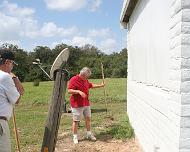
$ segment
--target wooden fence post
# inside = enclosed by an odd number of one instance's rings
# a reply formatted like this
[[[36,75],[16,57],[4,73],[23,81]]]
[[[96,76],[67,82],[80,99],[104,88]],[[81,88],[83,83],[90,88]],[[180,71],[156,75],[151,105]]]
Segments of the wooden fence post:
[[[49,107],[48,116],[46,123],[45,128],[44,134],[43,141],[41,149],[41,152],[54,152],[56,143],[57,142],[57,138],[60,121],[63,108],[63,102],[65,98],[66,88],[67,88],[68,72],[65,70],[60,70],[62,69],[56,71],[56,78],[54,82],[54,87],[52,95],[52,99]]]

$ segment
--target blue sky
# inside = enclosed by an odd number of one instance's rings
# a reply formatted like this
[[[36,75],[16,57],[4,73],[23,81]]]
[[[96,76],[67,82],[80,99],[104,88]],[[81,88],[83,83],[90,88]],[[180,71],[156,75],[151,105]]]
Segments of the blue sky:
[[[126,47],[126,41],[127,31],[120,28],[119,20],[123,2],[123,0],[0,0],[0,44],[5,43],[10,43],[18,45],[19,47],[29,51],[31,51],[37,46],[47,46],[53,49],[57,44],[64,43],[69,45],[78,46],[82,46],[86,44],[91,44],[95,46],[100,50],[108,54],[115,52],[121,51],[122,48]]]

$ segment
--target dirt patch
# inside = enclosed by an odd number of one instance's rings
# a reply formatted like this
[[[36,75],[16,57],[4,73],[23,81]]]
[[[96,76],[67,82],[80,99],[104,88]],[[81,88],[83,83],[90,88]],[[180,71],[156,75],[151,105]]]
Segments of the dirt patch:
[[[58,141],[56,147],[55,152],[142,152],[142,151],[138,143],[134,138],[126,141],[119,140],[113,139],[108,136],[103,136],[98,138],[96,142],[89,141],[85,139],[81,136],[79,136],[79,143],[77,144],[73,144],[72,139],[70,134],[68,137],[68,134],[65,134],[61,136]]]
[[[100,107],[99,105],[103,105],[99,103],[98,104],[98,107],[94,106],[97,108],[92,108],[93,117],[92,118],[92,125],[91,123],[93,134],[94,132],[97,139],[97,141],[95,142],[89,141],[84,138],[86,129],[85,130],[85,125],[84,121],[81,121],[79,125],[78,132],[79,143],[77,144],[73,144],[71,131],[71,127],[69,124],[67,129],[65,128],[63,134],[60,130],[57,142],[55,152],[142,152],[138,143],[134,138],[125,141],[116,139],[114,139],[118,137],[121,138],[123,137],[123,139],[129,137],[132,132],[130,129],[129,122],[128,124],[127,114],[125,110],[125,103],[110,103],[109,111],[107,113],[104,108]],[[119,135],[119,132],[115,131],[115,130],[120,129],[121,133],[123,128],[123,133],[127,135],[126,136],[122,136],[120,137],[115,135]],[[67,116],[71,117],[71,114]],[[65,118],[67,117],[62,117]],[[68,118],[71,119],[73,118]]]

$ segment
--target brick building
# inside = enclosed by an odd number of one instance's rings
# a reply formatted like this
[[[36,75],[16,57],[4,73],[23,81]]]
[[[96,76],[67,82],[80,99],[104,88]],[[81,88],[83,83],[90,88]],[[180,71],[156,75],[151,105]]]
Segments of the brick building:
[[[135,133],[141,145],[145,152],[190,152],[190,0],[124,0],[120,21],[123,28],[126,28],[128,32],[127,37],[128,57],[127,104],[128,104],[127,108],[130,121],[135,131]]]

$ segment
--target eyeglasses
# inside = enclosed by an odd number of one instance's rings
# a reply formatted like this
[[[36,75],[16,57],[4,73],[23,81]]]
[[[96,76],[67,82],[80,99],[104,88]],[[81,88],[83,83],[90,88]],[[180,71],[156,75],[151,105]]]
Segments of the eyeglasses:
[[[9,60],[12,64],[17,66],[18,64],[13,60]]]

